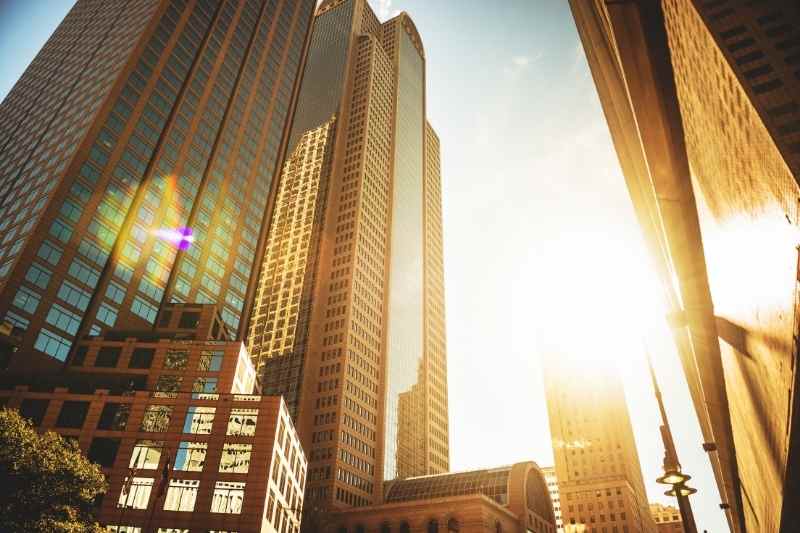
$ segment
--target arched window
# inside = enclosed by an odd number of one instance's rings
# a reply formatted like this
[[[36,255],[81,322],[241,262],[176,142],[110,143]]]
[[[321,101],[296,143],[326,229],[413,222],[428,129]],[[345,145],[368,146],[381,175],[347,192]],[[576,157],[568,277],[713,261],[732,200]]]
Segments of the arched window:
[[[387,523],[383,523],[380,527],[380,533],[391,533],[391,526]]]
[[[401,533],[410,533],[410,527],[408,523],[409,522],[404,521],[400,524],[399,531]]]
[[[447,528],[447,533],[458,533],[460,530],[459,522],[454,518],[452,518],[448,521]]]
[[[427,529],[427,533],[439,533],[439,525],[437,520],[433,519],[432,519],[428,522]]]

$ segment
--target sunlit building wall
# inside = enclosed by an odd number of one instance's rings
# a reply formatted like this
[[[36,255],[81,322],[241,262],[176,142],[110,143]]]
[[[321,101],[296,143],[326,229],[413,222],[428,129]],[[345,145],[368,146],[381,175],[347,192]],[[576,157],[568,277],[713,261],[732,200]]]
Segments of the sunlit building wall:
[[[420,38],[410,18],[404,13],[382,24],[364,0],[324,1],[317,10],[289,141],[288,156],[278,194],[248,340],[265,391],[285,397],[310,458],[308,495],[320,506],[365,506],[380,500],[382,480],[445,471],[449,468],[441,233],[441,194],[438,138],[426,122],[424,54]]]
[[[656,525],[657,533],[683,533],[685,532],[678,508],[671,506],[667,506],[657,503],[650,503],[650,511]]]
[[[553,507],[557,533],[563,533],[563,523],[561,515],[560,500],[560,495],[558,487],[558,482],[556,474],[555,467],[542,467],[541,470],[545,478]]]
[[[636,210],[664,286],[678,346],[721,497],[732,531],[786,531],[800,528],[800,444],[797,391],[798,277],[800,142],[800,8],[796,2],[728,0],[717,1],[667,0],[660,2],[632,4],[572,1],[571,5]]]
[[[648,503],[637,450],[621,381],[613,368],[613,362],[592,362],[566,354],[560,354],[547,359],[545,363],[545,386],[559,495],[562,526],[566,533],[616,530],[620,533],[655,533],[655,527],[649,512]]]
[[[243,314],[256,282],[250,278],[256,264],[274,174],[315,1],[271,1],[143,0],[115,3],[79,0],[0,106],[0,317],[22,331],[19,360],[26,364],[56,364],[68,358],[74,339],[86,334],[98,335],[110,327],[153,328],[159,308],[166,302],[217,303],[227,327],[243,332]]]

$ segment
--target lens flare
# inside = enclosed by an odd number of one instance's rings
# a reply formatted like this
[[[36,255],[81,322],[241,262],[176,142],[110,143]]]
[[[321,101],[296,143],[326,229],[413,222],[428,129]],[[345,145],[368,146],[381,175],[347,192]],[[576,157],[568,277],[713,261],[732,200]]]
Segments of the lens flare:
[[[187,228],[172,229],[166,228],[157,229],[153,231],[156,236],[173,244],[180,250],[187,250],[192,244],[194,240],[192,229],[187,227]]]

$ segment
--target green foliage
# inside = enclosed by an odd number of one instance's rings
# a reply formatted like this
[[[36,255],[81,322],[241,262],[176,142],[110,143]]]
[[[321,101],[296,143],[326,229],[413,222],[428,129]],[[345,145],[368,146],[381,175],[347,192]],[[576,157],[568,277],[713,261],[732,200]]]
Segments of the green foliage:
[[[105,530],[93,521],[94,498],[106,490],[105,478],[99,468],[83,456],[75,444],[52,432],[39,435],[28,421],[20,417],[16,410],[2,409],[0,413],[0,531],[7,533],[39,532],[68,533],[97,533]]]

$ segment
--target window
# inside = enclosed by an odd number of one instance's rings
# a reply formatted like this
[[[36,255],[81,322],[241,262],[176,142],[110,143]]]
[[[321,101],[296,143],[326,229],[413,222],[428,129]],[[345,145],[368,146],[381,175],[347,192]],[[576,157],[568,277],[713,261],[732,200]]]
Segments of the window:
[[[56,303],[51,306],[46,317],[46,322],[64,331],[73,336],[77,333],[81,319],[80,315],[77,314],[70,311]]]
[[[157,313],[157,308],[136,295],[133,300],[131,307],[132,312],[144,319],[151,324],[154,323]]]
[[[199,485],[199,481],[187,479],[170,479],[167,490],[163,510],[190,512],[194,510]]]
[[[21,416],[30,420],[34,426],[39,426],[42,422],[49,404],[49,400],[43,399],[24,399],[21,403],[19,410]]]
[[[64,401],[56,423],[56,427],[61,428],[71,428],[78,429],[82,427],[88,411],[89,406],[89,402],[83,401]]]
[[[114,463],[120,444],[120,438],[115,438],[97,437],[92,440],[88,453],[89,460],[98,464],[104,467],[112,467]]]
[[[189,529],[171,528],[158,528],[156,533],[189,533],[190,531]]]
[[[215,484],[211,508],[211,512],[217,513],[241,514],[244,495],[245,482],[231,482],[217,481]]]
[[[34,348],[51,356],[61,361],[65,361],[71,346],[71,342],[65,338],[46,329],[42,328],[34,344]]]
[[[255,432],[258,414],[258,409],[253,409],[235,408],[231,410],[226,434],[230,436],[254,436]]]
[[[230,473],[247,473],[249,470],[252,447],[252,444],[229,443],[225,443],[223,449],[219,467],[219,472]]]
[[[147,509],[149,498],[154,482],[153,478],[134,477],[130,478],[126,476],[122,488],[118,502],[118,507],[134,509]]]
[[[116,367],[121,353],[121,347],[101,347],[98,352],[95,361],[95,367],[113,368]]]
[[[460,531],[460,527],[459,522],[454,518],[449,519],[447,526],[448,528],[448,533],[456,533]]]
[[[176,375],[160,375],[155,385],[155,392],[153,392],[153,397],[173,398],[177,397],[177,393],[179,390],[183,380],[182,376]]]
[[[98,424],[97,428],[103,430],[123,431],[126,427],[130,411],[130,404],[125,404],[109,402],[104,405]]]
[[[166,355],[164,362],[164,368],[169,369],[182,370],[187,368],[188,358],[188,351],[182,350],[168,349]]]
[[[200,377],[195,379],[192,389],[193,393],[191,398],[199,399],[197,398],[206,399],[214,399],[219,398],[217,394],[218,390],[217,385],[219,380],[215,377],[211,378],[205,377]]]
[[[430,520],[428,523],[427,528],[427,533],[439,533],[439,528],[438,521],[434,520]]]
[[[129,368],[142,369],[150,368],[155,353],[155,349],[149,348],[137,348],[133,350],[129,363]]]
[[[181,441],[177,451],[174,464],[173,469],[177,471],[188,471],[199,472],[203,470],[208,446],[207,443],[195,442]]]
[[[64,281],[58,291],[58,296],[61,300],[82,311],[85,311],[90,301],[90,294],[69,282],[68,281]]]
[[[212,372],[218,372],[221,368],[224,351],[203,351],[200,358],[198,370]]]
[[[19,288],[12,302],[14,306],[31,314],[35,312],[38,306],[40,299],[39,295],[24,286]]]
[[[102,303],[99,308],[96,316],[97,320],[110,327],[112,327],[115,325],[117,317],[117,310],[106,303]]]
[[[142,533],[142,529],[140,527],[121,525],[106,525],[106,530],[110,533]]]
[[[178,328],[183,329],[192,329],[196,328],[199,322],[200,317],[200,313],[190,312],[183,312],[180,317]]]
[[[212,427],[216,408],[212,407],[190,406],[187,411],[183,429],[183,433],[200,434],[210,434]]]
[[[154,432],[165,432],[168,430],[170,421],[172,414],[172,406],[156,405],[151,405],[146,408],[140,429],[141,431]]]
[[[139,440],[133,448],[129,464],[129,468],[133,469],[154,470],[158,468],[159,463],[162,451],[164,447],[164,441],[144,440]]]
[[[52,275],[52,272],[37,264],[33,263],[25,275],[25,280],[42,289],[46,289]]]

